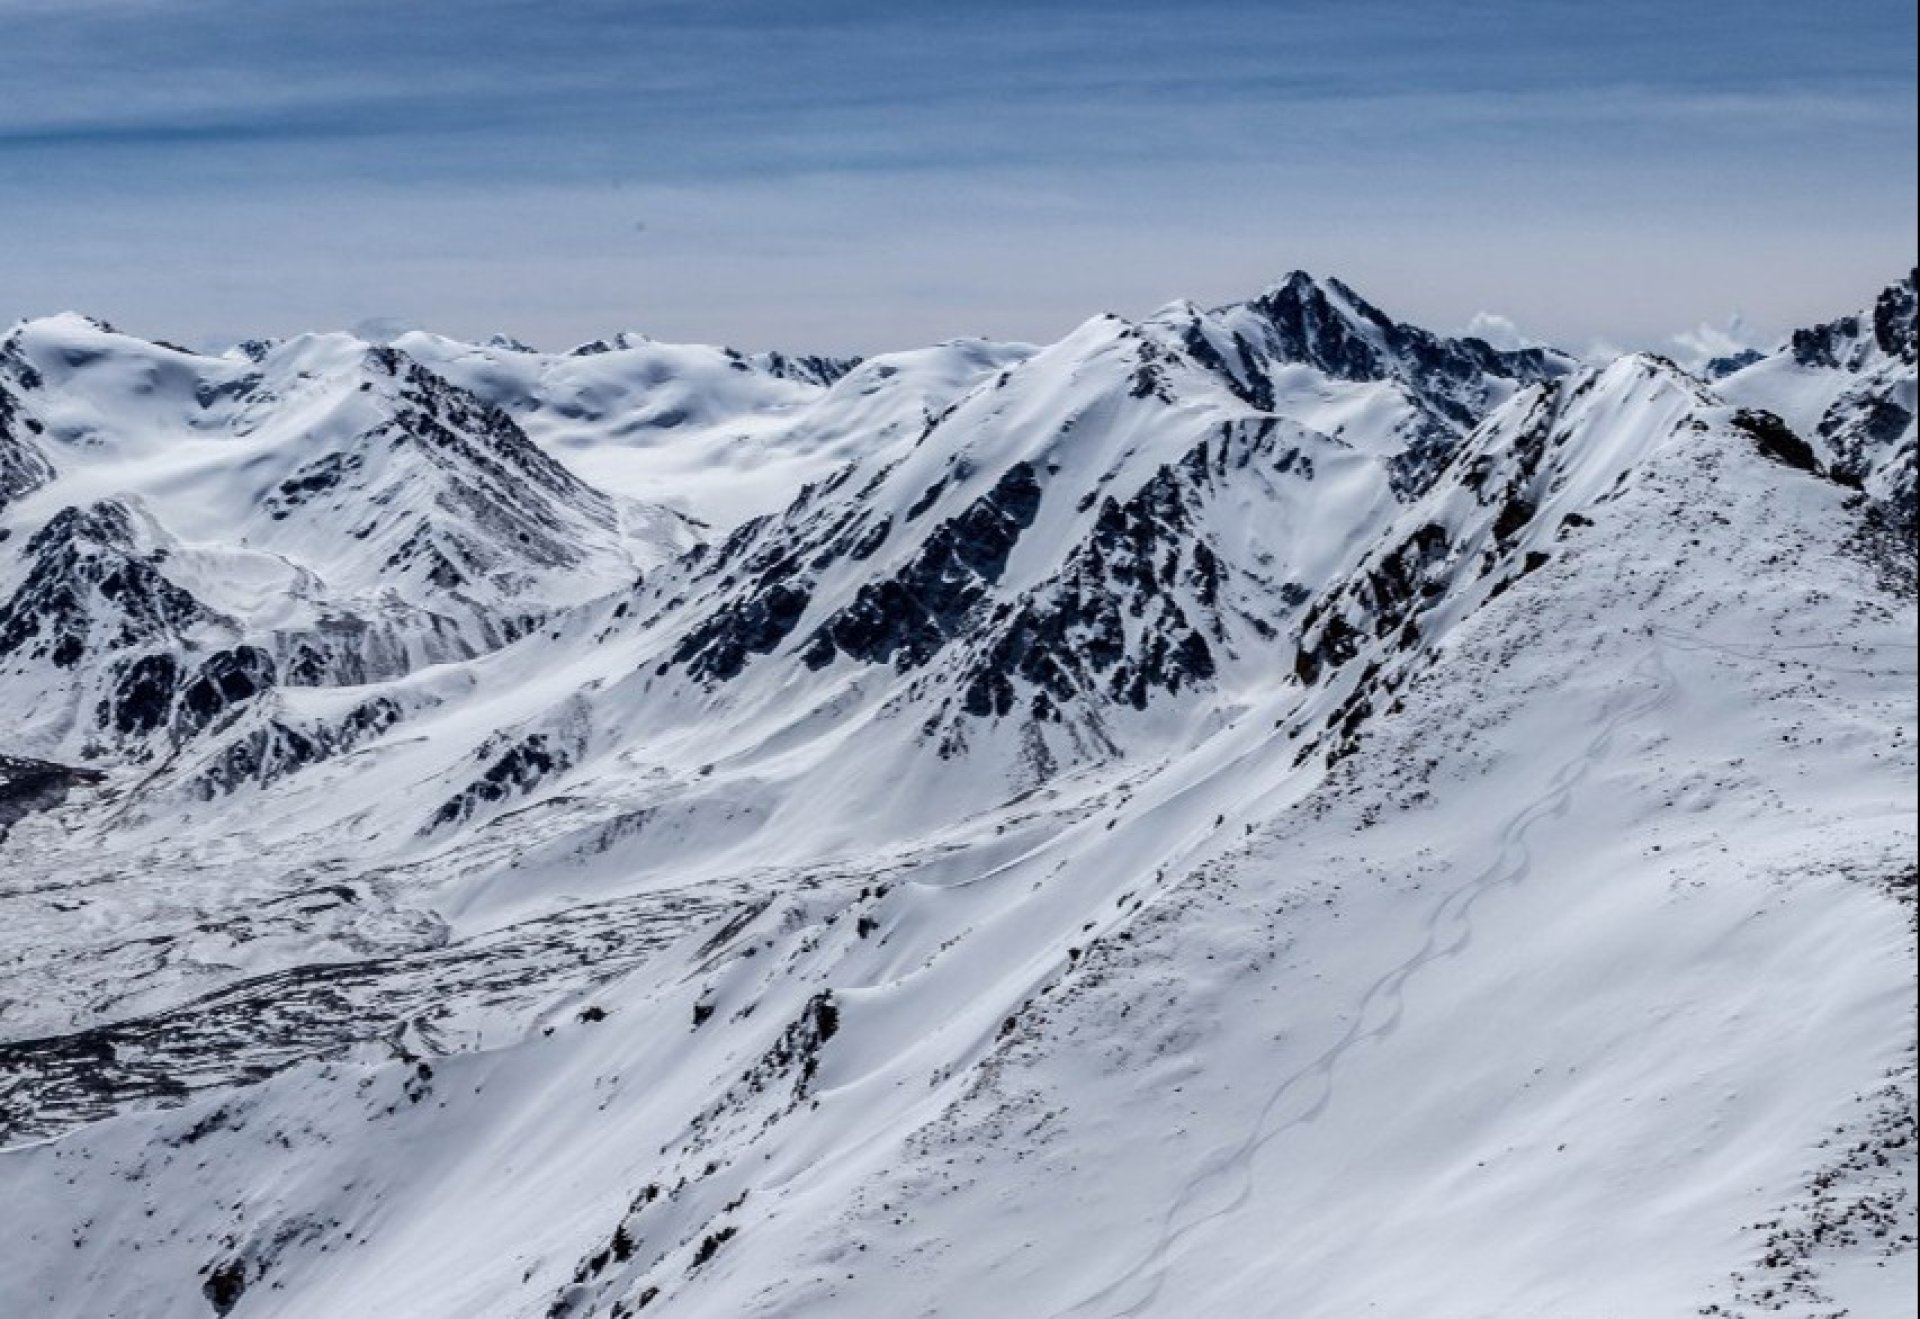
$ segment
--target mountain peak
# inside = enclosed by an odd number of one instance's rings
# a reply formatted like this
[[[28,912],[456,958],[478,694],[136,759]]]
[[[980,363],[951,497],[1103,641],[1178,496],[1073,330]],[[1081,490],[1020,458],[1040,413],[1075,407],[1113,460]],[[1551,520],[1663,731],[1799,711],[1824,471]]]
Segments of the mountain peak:
[[[1322,282],[1310,272],[1296,267],[1284,276],[1266,286],[1254,300],[1258,301],[1285,296],[1301,297],[1322,289]]]
[[[1044,349],[963,341],[865,362],[611,339],[603,355],[524,354],[424,333],[299,335],[269,352],[190,357],[65,320],[0,353],[0,1200],[35,1208],[0,1239],[0,1314],[541,1316],[1189,1314],[1290,1313],[1558,1313],[1577,1294],[1597,1313],[1895,1312],[1915,1232],[1911,983],[1914,598],[1873,501],[1912,488],[1912,285],[1896,286],[1807,366],[1785,353],[1711,386],[1648,354],[1591,367],[1399,323],[1340,281],[1297,270],[1248,303],[1095,319]]]
[[[598,338],[576,346],[567,352],[566,356],[581,357],[597,356],[649,345],[654,342],[649,336],[631,331],[621,331],[609,338]]]
[[[1896,281],[1883,290],[1876,302],[1873,315],[1876,339],[1882,351],[1912,366],[1916,360],[1916,305],[1916,277],[1920,271],[1910,271],[1903,279]]]

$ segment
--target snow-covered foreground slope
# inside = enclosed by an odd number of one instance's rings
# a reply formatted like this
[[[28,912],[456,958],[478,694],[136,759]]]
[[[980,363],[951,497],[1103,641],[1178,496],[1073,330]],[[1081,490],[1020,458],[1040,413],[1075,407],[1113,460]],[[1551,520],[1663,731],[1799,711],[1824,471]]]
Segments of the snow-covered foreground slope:
[[[655,502],[727,532],[622,584],[553,598],[535,623],[455,654],[260,686],[91,744],[91,772],[0,758],[0,1187],[13,1211],[0,1257],[0,1312],[38,1315],[855,1316],[1903,1314],[1914,1292],[1914,571],[1899,444],[1806,433],[1812,388],[1786,356],[1713,387],[1651,357],[1582,370],[1555,354],[1503,355],[1398,325],[1341,285],[1294,278],[1243,306],[1094,321],[1048,349],[958,345],[848,367],[625,342],[569,360],[409,336],[386,352],[428,394],[573,463],[591,450],[654,478],[708,472]],[[117,478],[7,421],[17,488],[2,555]],[[210,645],[184,624],[118,645],[89,629],[73,665],[16,661],[18,677],[60,694],[162,652],[184,671]],[[1822,368],[1911,404],[1911,284],[1903,382],[1896,333]],[[240,500],[171,534],[253,546],[250,505]],[[336,517],[407,508],[418,485],[348,487]],[[618,537],[634,515],[587,488],[558,502]],[[141,619],[165,590],[105,589],[112,572],[81,579]],[[164,524],[166,481],[146,476],[123,500]],[[116,563],[172,568],[137,538]]]

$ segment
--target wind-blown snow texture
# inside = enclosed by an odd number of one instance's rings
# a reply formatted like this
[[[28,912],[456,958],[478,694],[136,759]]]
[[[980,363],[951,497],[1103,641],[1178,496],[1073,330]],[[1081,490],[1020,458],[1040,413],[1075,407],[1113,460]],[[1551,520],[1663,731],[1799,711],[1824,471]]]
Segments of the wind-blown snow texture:
[[[1711,382],[1648,355],[1601,364],[1441,337],[1396,321],[1338,282],[1295,275],[1245,304],[1093,319],[1051,347],[962,342],[855,362],[608,339],[559,356],[409,333],[386,347],[324,334],[203,357],[70,316],[20,324],[0,344],[0,1314],[29,1316],[1322,1316],[1900,1315],[1914,1292],[1914,281]]]

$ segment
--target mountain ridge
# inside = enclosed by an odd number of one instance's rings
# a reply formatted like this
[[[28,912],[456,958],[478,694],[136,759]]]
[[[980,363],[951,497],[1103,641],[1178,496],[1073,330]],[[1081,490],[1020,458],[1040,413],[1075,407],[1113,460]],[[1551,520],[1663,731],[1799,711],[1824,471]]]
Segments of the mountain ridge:
[[[0,704],[19,713],[0,733],[0,1186],[47,1209],[5,1247],[0,1309],[51,1315],[742,1315],[1252,1313],[1282,1296],[1297,1315],[1621,1313],[1880,1313],[1914,1262],[1912,1098],[1912,281],[1716,380],[1644,353],[1598,364],[1405,326],[1342,283],[1295,273],[1243,303],[1092,318],[1051,346],[958,342],[850,363],[617,339],[571,355],[407,333],[384,345],[322,334],[210,357],[132,341],[79,317],[27,323],[0,339]]]

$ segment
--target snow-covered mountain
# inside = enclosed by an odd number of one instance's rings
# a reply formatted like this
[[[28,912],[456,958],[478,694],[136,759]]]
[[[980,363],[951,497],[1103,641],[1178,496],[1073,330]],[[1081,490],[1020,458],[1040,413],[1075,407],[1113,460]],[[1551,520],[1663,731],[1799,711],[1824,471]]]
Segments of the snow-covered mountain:
[[[1897,1313],[1914,1285],[1914,283],[1713,381],[1641,354],[1597,366],[1402,325],[1341,283],[1296,274],[1242,304],[1093,319],[1047,347],[965,341],[856,361],[607,339],[558,356],[409,332],[384,346],[328,334],[198,356],[69,316],[21,324],[0,346],[0,1184],[12,1204],[0,1312],[41,1315],[1554,1315]]]
[[[1870,309],[1794,333],[1786,346],[1737,372],[1720,384],[1727,398],[1771,411],[1782,418],[1813,447],[1826,471],[1862,486],[1889,510],[1909,538],[1913,533],[1916,493],[1916,391],[1915,274],[1886,288]]]
[[[75,316],[21,325],[0,346],[11,485],[6,531],[18,533],[20,549],[0,571],[0,701],[31,715],[11,735],[19,750],[96,755],[123,738],[205,723],[231,704],[277,684],[336,687],[398,676],[430,664],[473,657],[526,633],[555,611],[625,587],[693,542],[683,519],[665,509],[608,496],[586,485],[532,442],[507,415],[451,385],[402,353],[340,336],[312,336],[251,354],[212,359],[129,338]]]

